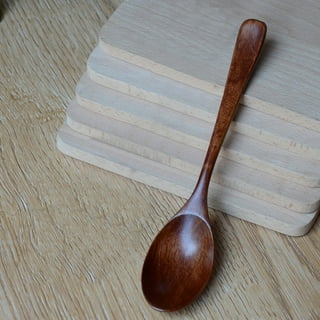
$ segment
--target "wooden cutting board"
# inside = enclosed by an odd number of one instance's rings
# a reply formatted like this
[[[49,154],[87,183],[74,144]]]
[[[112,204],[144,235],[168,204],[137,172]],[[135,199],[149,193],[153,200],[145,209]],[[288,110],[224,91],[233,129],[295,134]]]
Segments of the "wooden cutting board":
[[[205,151],[213,129],[213,123],[206,122],[161,106],[161,105],[145,101],[145,100],[123,94],[109,88],[100,85],[94,82],[85,74],[79,82],[76,89],[77,102],[83,107],[89,110],[119,121],[128,123],[145,130],[151,135],[155,134],[176,142],[180,143]],[[267,144],[236,132],[232,132],[227,137],[223,145],[221,156],[239,163],[288,180],[297,183],[312,187],[320,187],[320,161],[309,158],[280,148],[272,144]]]
[[[60,130],[57,140],[57,145],[60,150],[68,155],[87,162],[99,167],[103,168],[160,189],[176,194],[185,198],[189,197],[197,178],[196,176],[145,158],[110,145],[97,139],[81,134],[64,125]],[[299,214],[285,208],[274,205],[264,201],[222,186],[213,182],[210,185],[208,201],[209,206],[232,215],[288,235],[297,236],[305,234],[311,227],[317,217],[318,212]]]
[[[88,58],[87,69],[89,75],[92,80],[103,85],[131,96],[135,96],[187,115],[209,122],[211,127],[215,120],[219,107],[221,98],[203,91],[167,78],[112,57],[111,57],[99,45]],[[267,114],[261,112],[241,104],[231,127],[232,130],[252,137],[261,141],[269,143],[294,152],[320,160],[320,132],[316,132],[288,122]]]
[[[193,0],[179,1],[132,0],[125,1],[102,30],[100,43],[88,60],[87,72],[77,86],[76,99],[68,108],[67,123],[60,131],[58,137],[58,147],[66,154],[122,175],[184,197],[189,197],[197,178],[197,173],[212,130],[239,25],[245,18],[260,18],[268,23],[273,19],[261,61],[242,101],[242,105],[224,145],[214,180],[211,184],[209,194],[209,205],[235,216],[290,235],[303,235],[309,230],[316,218],[319,205],[319,192],[320,178],[320,119],[317,104],[319,96],[319,85],[315,80],[319,74],[317,67],[320,49],[313,44],[319,35],[313,29],[319,25],[315,18],[317,8],[315,0],[307,2],[315,11],[310,10],[311,19],[307,21],[293,14],[292,21],[281,21],[279,11],[291,9],[287,0],[279,5],[269,0],[260,6],[261,12],[246,11],[252,7],[259,8],[257,0],[241,2],[241,6],[232,0],[222,5],[217,1],[206,0],[199,3]],[[268,13],[269,6],[273,9],[282,6],[274,16]],[[308,31],[308,37],[304,37],[301,28]],[[299,22],[299,28],[295,28],[295,22]]]
[[[169,0],[129,0],[122,4],[101,31],[101,42],[109,54],[167,77],[220,96],[226,77],[238,28],[242,21],[248,18],[257,18],[266,22],[268,26],[267,38],[261,59],[243,100],[245,105],[315,131],[320,131],[320,110],[319,106],[320,96],[320,31],[320,4],[318,0],[295,1],[289,0],[278,1],[274,0],[252,0],[236,1],[204,0],[200,2],[195,0],[177,0],[173,2]]]
[[[149,132],[133,125],[113,119],[91,111],[82,107],[74,101],[68,108],[67,117],[67,123],[69,127],[78,132],[96,139],[107,144],[171,167],[178,169],[196,176],[199,174],[203,160],[205,156],[205,152],[201,150],[182,144]],[[297,212],[301,214],[313,212],[319,208],[320,196],[320,188],[314,188],[306,187],[288,180],[253,169],[230,160],[219,158],[213,176],[213,182],[249,195]]]

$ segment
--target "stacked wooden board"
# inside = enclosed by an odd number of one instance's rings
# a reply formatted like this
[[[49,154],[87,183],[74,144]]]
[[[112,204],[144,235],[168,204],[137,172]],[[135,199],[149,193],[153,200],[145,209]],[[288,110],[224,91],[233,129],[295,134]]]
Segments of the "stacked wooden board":
[[[269,0],[264,5],[263,12],[258,10],[259,1],[243,1],[240,6],[234,1],[225,8],[220,6],[219,1],[184,1],[128,0],[122,4],[103,28],[99,43],[89,58],[86,71],[76,87],[76,96],[68,108],[66,122],[58,134],[58,146],[61,151],[71,156],[125,176],[183,197],[187,198],[195,185],[215,121],[239,25],[245,18],[254,17],[266,21],[269,27],[266,46],[223,147],[214,172],[209,194],[209,205],[226,213],[289,235],[304,235],[310,228],[318,215],[320,200],[320,110],[318,106],[320,95],[319,83],[309,80],[320,75],[316,66],[320,56],[320,49],[312,44],[319,35],[316,31],[318,11],[309,9],[308,22],[293,15],[287,22],[280,19],[280,13],[272,14],[267,8],[285,11],[287,0],[278,8]],[[307,37],[299,30],[291,28],[297,23],[309,32]],[[309,5],[317,9],[317,3],[310,1]],[[292,32],[291,38],[284,30]]]

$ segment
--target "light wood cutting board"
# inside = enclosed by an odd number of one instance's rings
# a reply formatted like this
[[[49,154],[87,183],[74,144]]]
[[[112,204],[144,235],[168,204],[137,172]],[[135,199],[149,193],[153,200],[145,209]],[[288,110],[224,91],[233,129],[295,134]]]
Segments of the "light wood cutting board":
[[[242,1],[230,0],[226,1],[214,0],[178,0],[173,2],[169,0],[129,0],[122,4],[104,27],[101,33],[102,43],[109,54],[152,71],[220,96],[224,85],[237,32],[242,21],[248,18],[257,18],[266,22],[268,26],[267,38],[261,59],[243,100],[245,105],[315,131],[320,131],[320,67],[320,4],[318,0],[295,1],[289,0],[278,1],[274,0],[246,0]]]
[[[74,101],[68,108],[67,117],[67,123],[69,127],[78,132],[126,151],[186,172],[196,176],[199,174],[203,160],[205,155],[204,151],[170,140],[149,132],[133,125],[113,119],[91,111],[82,107]],[[313,212],[319,208],[320,196],[320,188],[312,188],[303,186],[292,182],[280,177],[275,176],[253,169],[230,160],[219,158],[213,175],[213,182],[249,195],[297,212],[297,214],[301,214]]]
[[[79,82],[76,89],[76,94],[77,102],[83,107],[89,110],[119,121],[125,122],[145,130],[151,135],[155,134],[180,143],[205,151],[212,132],[213,123],[206,122],[193,117],[179,113],[155,103],[148,102],[143,99],[126,95],[93,82],[87,75],[84,75]],[[311,159],[303,156],[280,148],[272,144],[268,144],[243,135],[239,133],[233,132],[228,135],[223,147],[221,154],[223,157],[276,176],[301,184],[312,187],[320,187],[320,161]]]
[[[220,104],[221,98],[216,96],[172,80],[149,71],[109,56],[105,50],[98,46],[89,57],[87,65],[87,71],[91,79],[100,84],[123,93],[143,99],[163,106],[176,111],[208,122],[212,125],[215,121]],[[299,153],[312,158],[320,159],[320,133],[288,122],[246,106],[242,104],[239,106],[237,114],[231,126],[232,130],[249,136],[261,141],[275,145],[293,152]]]
[[[103,168],[157,188],[170,192],[185,198],[189,197],[197,177],[189,173],[187,174],[180,170],[172,168],[156,162],[115,147],[111,146],[106,143],[81,134],[64,125],[60,130],[57,141],[57,145],[60,150],[66,154],[99,167]],[[249,221],[288,235],[297,236],[304,235],[312,226],[319,212],[299,214],[288,209],[271,204],[267,202],[219,185],[212,182],[210,185],[208,202],[210,206],[239,218]]]

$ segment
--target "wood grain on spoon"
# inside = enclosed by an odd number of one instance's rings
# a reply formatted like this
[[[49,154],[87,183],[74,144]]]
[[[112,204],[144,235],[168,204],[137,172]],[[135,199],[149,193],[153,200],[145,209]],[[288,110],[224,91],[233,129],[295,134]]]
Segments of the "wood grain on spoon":
[[[175,311],[191,303],[204,289],[212,273],[214,257],[214,242],[209,220],[207,202],[208,187],[216,160],[240,99],[249,79],[265,38],[266,30],[266,25],[260,21],[251,19],[246,21],[241,25],[238,35],[225,88],[215,126],[199,178],[193,193],[184,206],[160,232],[152,243],[145,260],[142,272],[142,287],[145,297],[153,308],[163,311]]]

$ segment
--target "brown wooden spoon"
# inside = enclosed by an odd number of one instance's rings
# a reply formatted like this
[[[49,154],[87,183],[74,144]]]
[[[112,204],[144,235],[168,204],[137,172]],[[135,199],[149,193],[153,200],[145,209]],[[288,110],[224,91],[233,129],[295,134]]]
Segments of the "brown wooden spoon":
[[[251,19],[243,22],[239,30],[221,104],[204,163],[196,186],[190,198],[180,210],[160,232],[154,240],[145,259],[142,272],[142,287],[145,298],[151,306],[160,311],[175,311],[189,304],[203,291],[212,273],[214,258],[214,242],[209,220],[207,202],[208,188],[213,168],[222,144],[234,115],[241,96],[246,86],[264,41],[267,26],[261,21]]]

